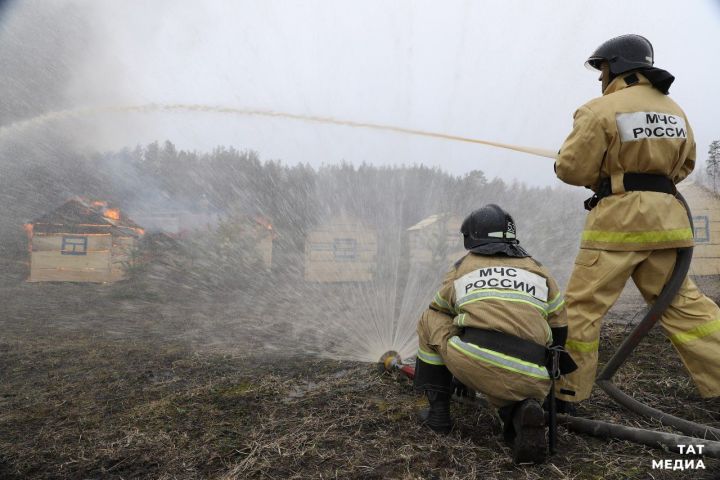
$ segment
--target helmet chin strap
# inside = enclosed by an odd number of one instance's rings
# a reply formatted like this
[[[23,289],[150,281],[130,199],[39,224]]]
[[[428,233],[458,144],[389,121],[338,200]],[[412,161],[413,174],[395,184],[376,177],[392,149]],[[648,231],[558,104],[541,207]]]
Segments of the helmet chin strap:
[[[602,61],[600,71],[601,73],[599,79],[601,83],[601,93],[605,94],[604,93],[607,88],[618,75],[612,73],[610,69],[609,65],[607,61]]]

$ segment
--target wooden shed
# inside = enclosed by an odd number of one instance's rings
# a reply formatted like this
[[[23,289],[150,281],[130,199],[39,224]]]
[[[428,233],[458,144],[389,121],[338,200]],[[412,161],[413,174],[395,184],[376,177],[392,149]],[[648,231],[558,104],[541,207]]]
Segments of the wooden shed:
[[[336,217],[325,223],[316,227],[307,235],[305,243],[305,280],[324,283],[337,282],[348,282],[369,281],[373,280],[377,261],[377,234],[375,230],[364,225],[360,221],[346,217]]]
[[[221,253],[228,255],[241,256],[246,253],[259,256],[259,260],[265,269],[271,269],[272,261],[273,241],[275,237],[271,221],[264,216],[242,214],[233,216],[229,219],[220,222],[217,231],[219,236]]]
[[[465,254],[460,229],[463,218],[450,214],[435,214],[424,219],[407,229],[408,234],[409,256],[411,264],[419,264],[430,265],[436,262],[447,264],[453,263]]]
[[[122,279],[124,275],[124,268],[137,244],[138,239],[144,232],[140,227],[120,213],[119,209],[109,208],[105,202],[88,202],[78,199],[72,199],[53,211],[33,220],[26,225],[29,240],[30,262],[29,282],[54,281],[93,282],[112,282]]]
[[[720,275],[720,198],[710,190],[695,182],[686,180],[678,185],[678,189],[687,201],[693,216],[695,243],[692,263],[690,269],[690,274],[696,276]]]

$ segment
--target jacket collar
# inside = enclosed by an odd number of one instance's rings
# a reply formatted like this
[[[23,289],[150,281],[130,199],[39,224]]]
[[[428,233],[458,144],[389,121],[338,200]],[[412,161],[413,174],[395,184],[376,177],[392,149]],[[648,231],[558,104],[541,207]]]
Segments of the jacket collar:
[[[510,257],[523,258],[531,255],[521,247],[518,243],[497,242],[495,243],[488,243],[468,249],[471,253],[488,256],[501,255],[506,255]]]
[[[610,83],[603,93],[603,96],[613,93],[632,86],[641,85],[651,85],[650,81],[646,77],[640,73],[636,72],[626,72],[626,73],[619,75],[614,79]],[[637,82],[632,82],[628,84],[625,79],[633,76],[637,78]]]

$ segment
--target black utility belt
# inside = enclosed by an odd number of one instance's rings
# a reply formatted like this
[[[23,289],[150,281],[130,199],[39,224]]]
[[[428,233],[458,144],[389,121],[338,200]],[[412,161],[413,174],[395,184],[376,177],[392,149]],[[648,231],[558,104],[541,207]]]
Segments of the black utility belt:
[[[484,348],[498,352],[538,365],[546,365],[547,361],[547,350],[545,346],[502,332],[469,327],[465,327],[464,332],[460,337],[464,342],[471,343],[481,348]]]
[[[626,192],[635,191],[650,191],[676,195],[677,191],[675,184],[671,179],[663,175],[639,173],[625,173],[623,176],[623,184]],[[589,211],[593,209],[600,200],[613,194],[611,184],[610,178],[605,178],[600,183],[598,191],[591,197],[584,201],[585,209]]]
[[[501,332],[469,327],[465,327],[464,332],[460,337],[464,342],[471,343],[479,347],[484,348],[508,355],[537,365],[544,365],[553,378],[557,378],[561,374],[569,373],[577,369],[577,366],[566,350],[561,346],[549,349],[544,346],[531,341],[520,338],[516,336]]]

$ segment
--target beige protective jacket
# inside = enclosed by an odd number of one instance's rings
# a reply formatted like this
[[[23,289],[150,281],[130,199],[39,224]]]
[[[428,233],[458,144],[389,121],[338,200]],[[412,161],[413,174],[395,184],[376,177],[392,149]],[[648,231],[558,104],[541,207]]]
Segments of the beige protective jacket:
[[[587,217],[581,243],[581,248],[623,251],[649,250],[692,246],[693,235],[685,209],[677,199],[665,193],[642,191],[625,192],[622,179],[624,173],[644,173],[665,175],[677,184],[693,171],[696,155],[694,137],[685,113],[672,99],[653,87],[643,75],[638,73],[615,77],[601,97],[592,100],[575,111],[573,129],[561,148],[555,166],[557,176],[567,184],[590,187],[597,192],[601,179],[610,178],[614,195],[602,199]]]
[[[463,257],[448,274],[430,307],[454,316],[454,324],[459,327],[471,327],[504,332],[548,347],[552,341],[551,327],[567,327],[567,318],[563,298],[557,284],[548,271],[530,257],[518,258],[503,256],[484,256],[470,253]]]

